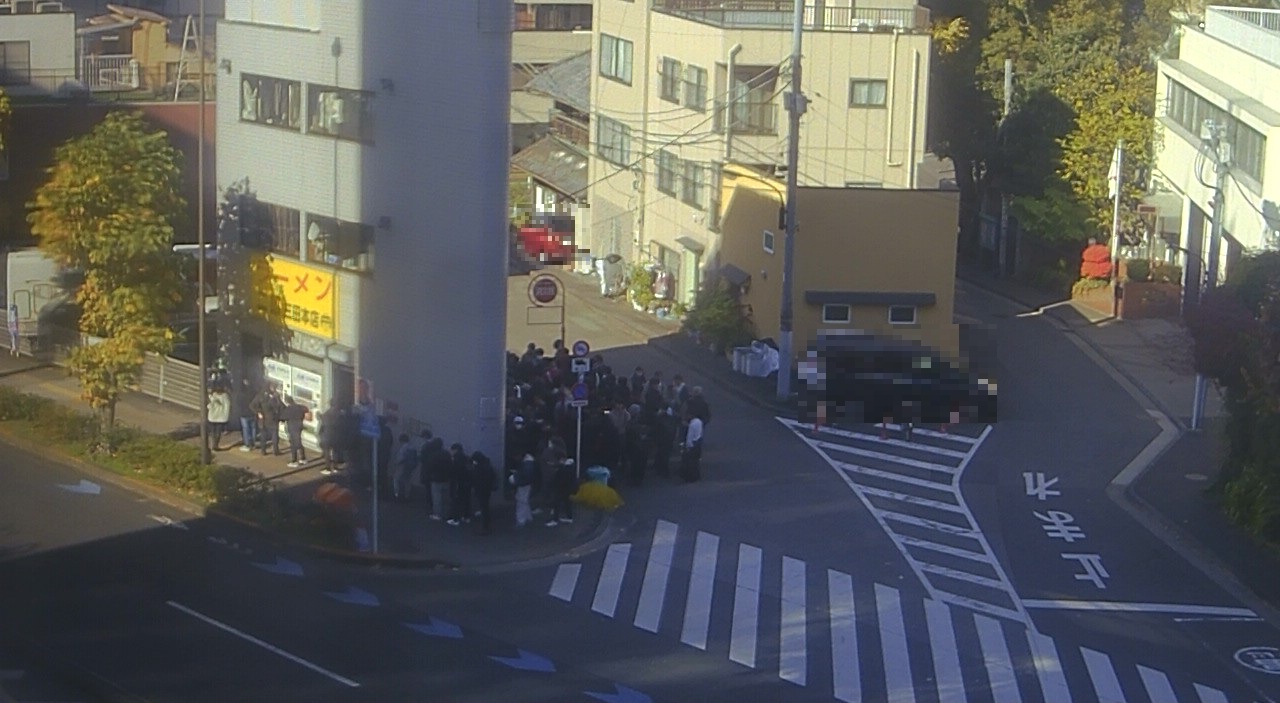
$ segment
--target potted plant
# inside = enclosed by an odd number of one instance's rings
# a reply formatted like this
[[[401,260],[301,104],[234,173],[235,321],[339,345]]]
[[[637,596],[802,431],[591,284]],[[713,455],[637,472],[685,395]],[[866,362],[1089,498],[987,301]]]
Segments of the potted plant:
[[[652,271],[642,265],[638,264],[633,266],[629,276],[628,297],[635,309],[642,312],[647,311],[654,300],[653,287],[654,277]]]

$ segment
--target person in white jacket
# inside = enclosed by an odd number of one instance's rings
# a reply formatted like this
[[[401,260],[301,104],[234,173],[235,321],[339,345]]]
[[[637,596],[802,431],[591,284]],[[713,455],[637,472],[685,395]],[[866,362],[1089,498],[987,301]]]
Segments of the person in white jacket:
[[[213,451],[220,451],[220,441],[230,417],[231,411],[231,398],[226,389],[220,386],[215,386],[209,390],[207,409],[207,420],[209,424],[212,436]]]

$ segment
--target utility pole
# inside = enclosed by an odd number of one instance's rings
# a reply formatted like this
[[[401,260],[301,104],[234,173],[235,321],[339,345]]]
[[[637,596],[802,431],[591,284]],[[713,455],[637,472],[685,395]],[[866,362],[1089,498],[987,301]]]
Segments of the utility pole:
[[[1113,218],[1111,238],[1112,262],[1111,272],[1113,296],[1113,316],[1120,317],[1120,298],[1121,294],[1119,266],[1120,260],[1120,203],[1123,180],[1124,146],[1124,139],[1119,139],[1114,153],[1112,167],[1115,173],[1112,197],[1114,202],[1113,209]]]
[[[789,399],[791,391],[791,372],[793,365],[793,277],[795,240],[798,230],[797,209],[799,143],[800,120],[807,108],[807,102],[801,92],[801,61],[804,0],[795,0],[793,21],[791,67],[791,90],[785,96],[785,105],[789,115],[785,216],[785,234],[780,319],[780,362],[777,380],[777,398],[784,402]]]
[[[205,0],[199,0],[198,9],[197,46],[199,93],[197,161],[197,236],[199,256],[197,278],[197,331],[199,379],[201,456],[204,464],[212,463],[207,417],[208,395],[208,361],[206,357],[206,276],[205,189],[206,87],[205,66]]]
[[[1004,277],[1007,273],[1007,252],[1009,236],[1009,219],[1010,197],[1007,191],[1007,182],[1001,193],[1001,200],[1000,223],[998,240],[998,272],[997,277]],[[1003,106],[1000,128],[1002,133],[1006,121],[1011,111],[1013,88],[1013,59],[1004,59]]]
[[[1200,303],[1204,298],[1204,294],[1217,286],[1221,243],[1225,216],[1225,187],[1231,164],[1231,145],[1223,141],[1226,127],[1212,120],[1205,120],[1201,131],[1202,149],[1211,151],[1215,167],[1215,182],[1212,203],[1213,212],[1204,288],[1201,292]],[[1198,371],[1195,381],[1191,425],[1192,430],[1201,429],[1207,394],[1207,378]]]

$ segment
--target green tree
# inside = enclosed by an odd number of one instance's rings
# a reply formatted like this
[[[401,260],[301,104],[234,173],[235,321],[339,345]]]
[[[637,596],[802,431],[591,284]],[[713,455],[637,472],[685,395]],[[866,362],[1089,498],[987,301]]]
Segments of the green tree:
[[[245,334],[255,335],[263,341],[265,354],[271,356],[285,352],[292,335],[287,326],[287,305],[274,279],[264,245],[271,235],[267,231],[269,215],[246,179],[233,184],[223,192],[223,201],[219,207],[219,278],[221,290],[219,309],[223,324],[219,326],[229,339],[239,339]]]
[[[137,113],[112,112],[88,134],[65,143],[57,149],[54,163],[48,170],[49,180],[37,190],[27,216],[41,249],[62,266],[83,272],[84,281],[77,292],[82,332],[102,340],[78,346],[70,355],[70,369],[80,380],[84,397],[97,414],[107,448],[120,392],[135,385],[147,352],[165,353],[171,348],[172,334],[168,325],[169,314],[184,298],[179,256],[172,251],[174,228],[186,206],[180,193],[181,156],[162,131],[148,129]]]

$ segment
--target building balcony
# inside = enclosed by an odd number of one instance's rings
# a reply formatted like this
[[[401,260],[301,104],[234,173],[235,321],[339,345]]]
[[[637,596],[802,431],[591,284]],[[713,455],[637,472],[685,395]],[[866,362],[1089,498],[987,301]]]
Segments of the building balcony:
[[[1280,66],[1280,9],[1256,9],[1229,7],[1208,7],[1205,15],[1204,30],[1207,34],[1263,60]]]
[[[723,28],[742,29],[791,30],[794,19],[794,3],[790,0],[654,0],[654,10]],[[918,6],[910,8],[829,7],[820,2],[805,5],[803,23],[806,30],[817,31],[850,32],[903,31],[915,33],[924,33],[929,31],[930,17],[928,9]]]
[[[586,150],[589,146],[589,130],[588,126],[564,113],[559,111],[553,111],[550,117],[549,132],[569,143],[577,145]]]
[[[776,103],[745,100],[739,100],[734,103],[729,120],[733,135],[778,135],[778,107]],[[726,102],[718,100],[715,104],[715,110],[713,122],[713,131],[717,133],[725,133]]]

